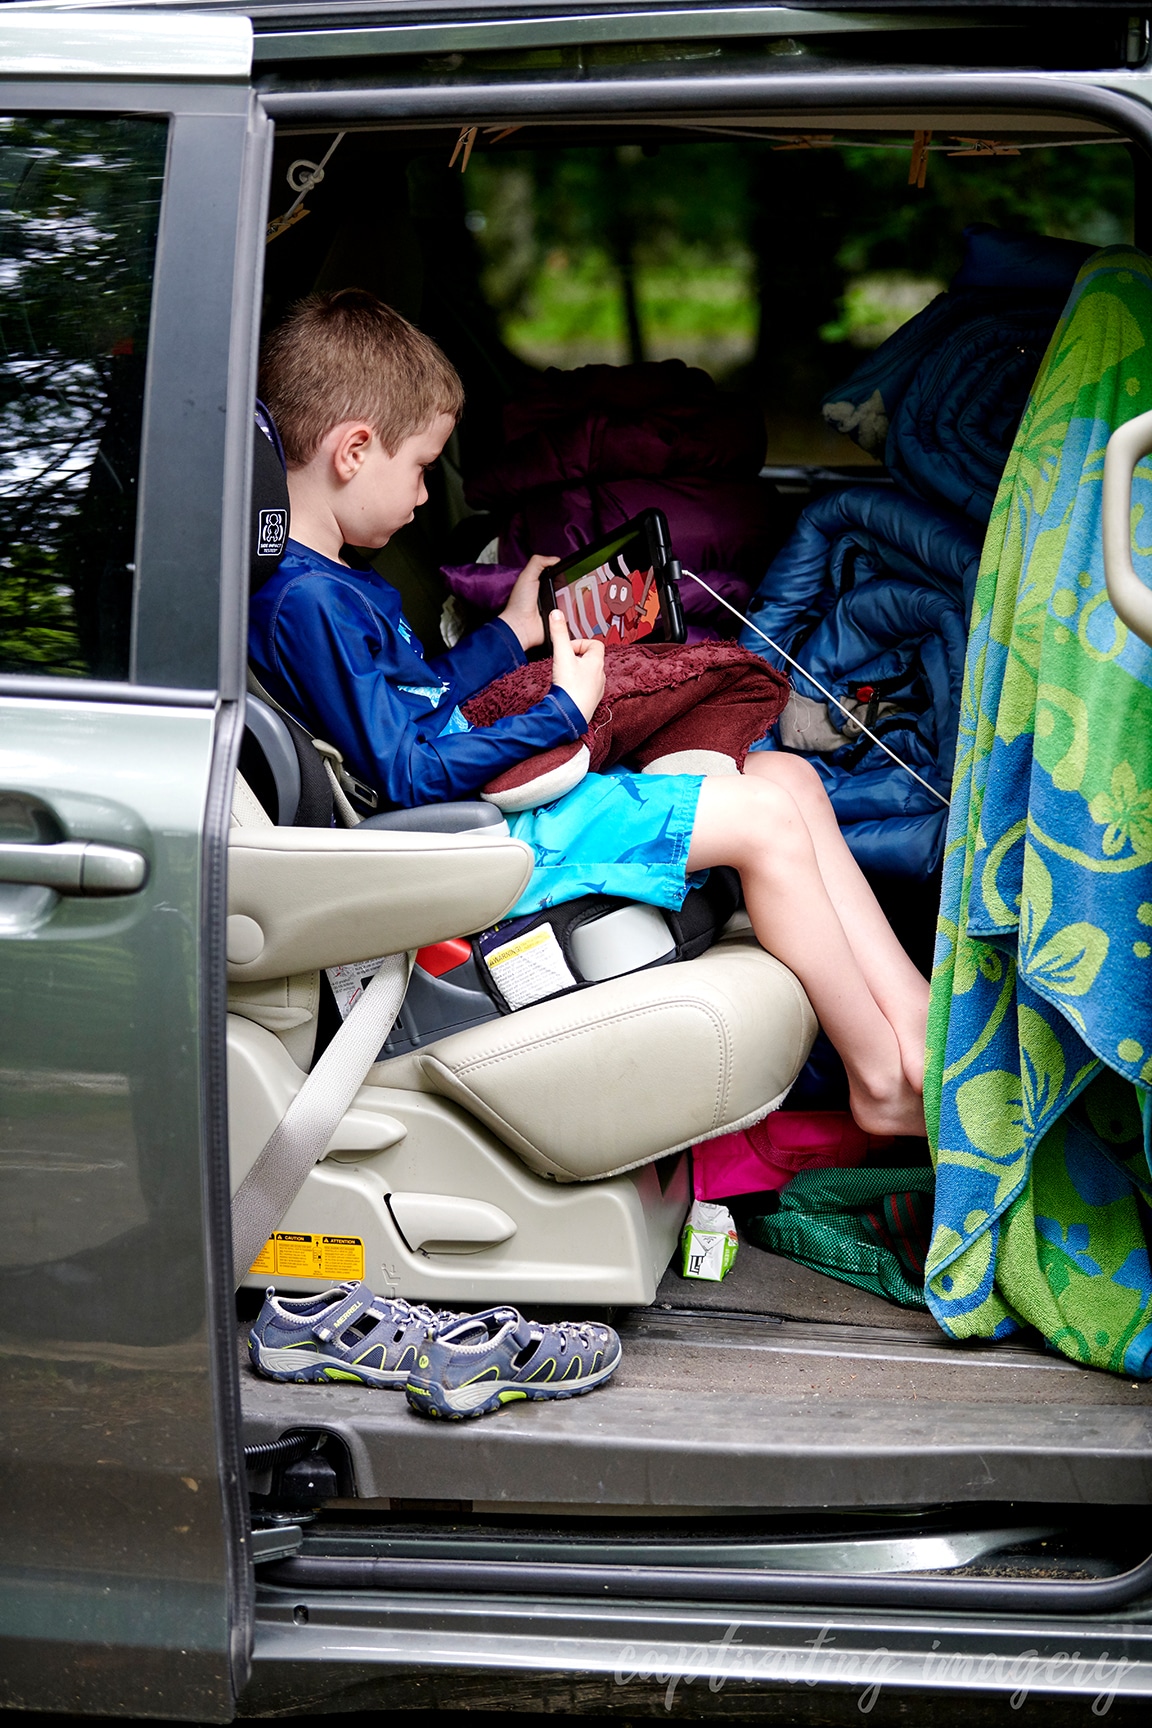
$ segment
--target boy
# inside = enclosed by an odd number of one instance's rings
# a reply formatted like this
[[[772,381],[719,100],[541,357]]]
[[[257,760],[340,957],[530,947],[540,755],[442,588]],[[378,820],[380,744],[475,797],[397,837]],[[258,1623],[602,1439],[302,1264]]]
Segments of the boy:
[[[427,498],[423,474],[439,455],[463,409],[463,390],[449,361],[429,339],[365,291],[345,290],[304,300],[268,341],[260,389],[279,430],[287,457],[293,533],[278,573],[253,597],[249,649],[258,677],[278,702],[342,751],[349,769],[398,806],[473,796],[490,778],[531,755],[580,736],[604,692],[603,644],[570,640],[561,613],[552,612],[553,686],[528,713],[471,730],[459,705],[544,640],[538,605],[539,575],[553,559],[534,557],[520,574],[504,612],[441,657],[425,662],[390,584],[341,560],[343,545],[381,548]],[[766,751],[750,756],[743,776],[591,775],[554,804],[512,817],[510,826],[535,852],[537,867],[515,915],[595,890],[677,909],[687,891],[686,875],[723,863],[738,869],[756,938],[798,976],[848,1072],[852,1113],[862,1129],[879,1134],[924,1134],[922,1087],[928,987],[898,943],[847,848],[818,777],[801,758]]]

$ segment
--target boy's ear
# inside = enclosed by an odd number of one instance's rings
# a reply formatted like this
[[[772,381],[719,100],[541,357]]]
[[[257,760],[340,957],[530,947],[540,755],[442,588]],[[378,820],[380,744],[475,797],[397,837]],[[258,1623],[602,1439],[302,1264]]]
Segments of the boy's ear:
[[[354,479],[363,464],[375,435],[371,426],[363,422],[345,422],[332,429],[329,435],[331,458],[337,479],[345,484]]]

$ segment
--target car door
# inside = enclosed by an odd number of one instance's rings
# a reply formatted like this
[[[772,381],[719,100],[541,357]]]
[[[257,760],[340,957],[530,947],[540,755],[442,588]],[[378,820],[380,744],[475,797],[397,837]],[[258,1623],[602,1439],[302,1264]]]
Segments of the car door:
[[[248,1667],[251,1583],[238,1441],[229,1273],[223,1082],[208,1053],[222,1044],[222,853],[238,709],[241,578],[267,127],[250,97],[251,28],[246,18],[122,17],[5,8],[0,20],[0,1219],[0,1701],[19,1708],[229,1720]]]

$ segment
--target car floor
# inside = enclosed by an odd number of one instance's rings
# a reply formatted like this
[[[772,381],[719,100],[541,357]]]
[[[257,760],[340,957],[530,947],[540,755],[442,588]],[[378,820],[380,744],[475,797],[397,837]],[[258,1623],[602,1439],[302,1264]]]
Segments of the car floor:
[[[549,1507],[625,1513],[931,1505],[981,1501],[1130,1505],[1152,1495],[1152,1385],[1084,1368],[1018,1339],[995,1345],[950,1342],[924,1311],[907,1311],[742,1242],[735,1266],[722,1285],[691,1284],[670,1269],[651,1308],[618,1310],[611,1316],[624,1342],[623,1363],[611,1382],[582,1398],[511,1405],[483,1421],[437,1425],[411,1412],[403,1396],[346,1385],[294,1386],[259,1379],[242,1359],[244,1442],[265,1442],[307,1424],[340,1435],[349,1453],[361,1507],[440,1501],[527,1511]]]
[[[1152,1384],[1081,1367],[1025,1335],[998,1344],[948,1339],[927,1310],[907,1309],[742,1241],[734,1266],[722,1284],[684,1279],[674,1264],[667,1269],[650,1308],[618,1309],[607,1314],[624,1341],[623,1360],[612,1387],[677,1392],[692,1397],[735,1392],[804,1400],[909,1401],[1135,1407],[1152,1410]],[[273,1388],[250,1371],[246,1346],[251,1319],[239,1322],[245,1408],[265,1410],[271,1394],[279,1408],[293,1406],[296,1415],[316,1393],[312,1387]],[[567,1310],[537,1310],[539,1318],[560,1318]]]
[[[682,1278],[675,1260],[667,1269],[656,1293],[654,1308],[771,1316],[792,1320],[840,1322],[851,1325],[880,1325],[940,1337],[938,1325],[926,1310],[900,1308],[882,1298],[750,1244],[742,1235],[737,1257],[727,1277],[720,1283]]]
[[[661,1280],[653,1308],[616,1314],[626,1350],[616,1384],[699,1394],[738,1391],[804,1399],[893,1400],[1024,1404],[1152,1405],[1152,1386],[1080,1367],[1030,1341],[956,1343],[945,1336],[927,1310],[903,1308],[742,1240],[733,1268],[721,1284],[682,1278],[674,1262]]]

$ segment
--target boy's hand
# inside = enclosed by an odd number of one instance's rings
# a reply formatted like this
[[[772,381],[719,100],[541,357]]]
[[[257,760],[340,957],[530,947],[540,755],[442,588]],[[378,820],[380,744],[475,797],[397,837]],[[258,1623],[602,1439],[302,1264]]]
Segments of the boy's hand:
[[[525,651],[541,645],[544,640],[544,629],[539,607],[539,584],[541,572],[560,560],[553,556],[534,555],[517,578],[506,606],[499,616],[515,633]]]
[[[553,683],[565,692],[580,710],[586,721],[590,721],[605,692],[604,645],[602,641],[570,638],[566,622],[560,610],[553,610],[548,618],[553,650]]]

